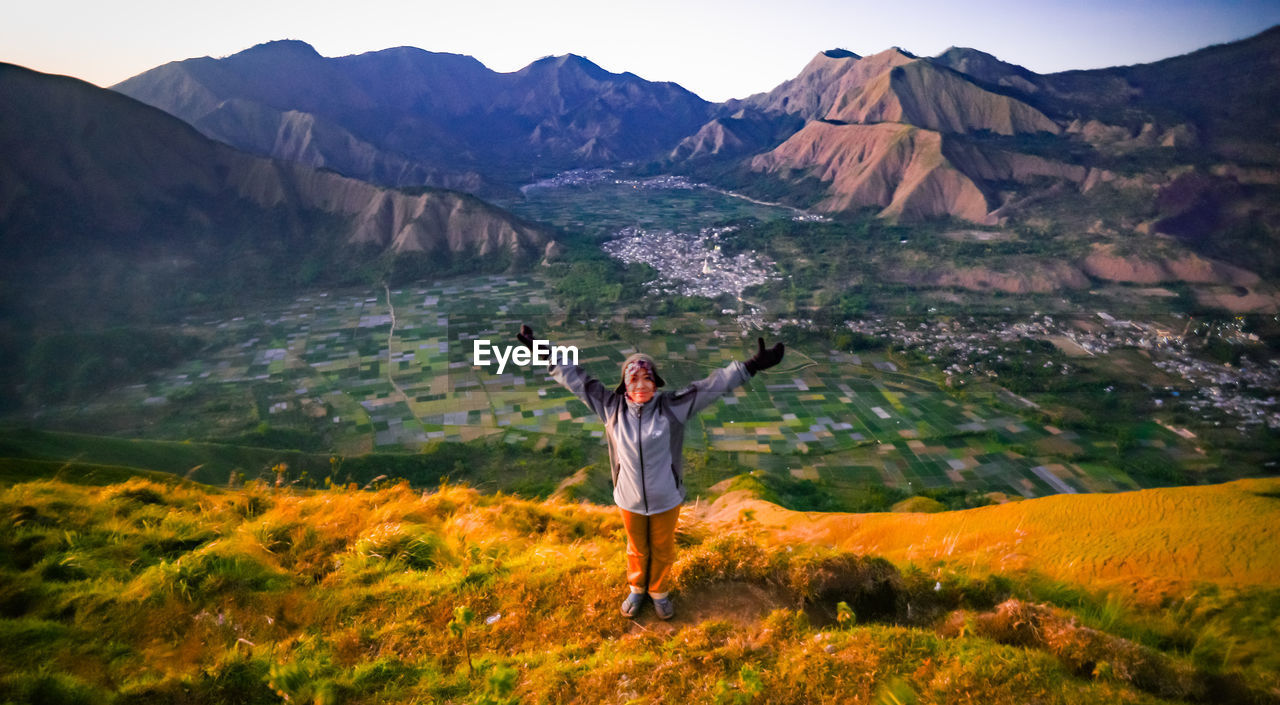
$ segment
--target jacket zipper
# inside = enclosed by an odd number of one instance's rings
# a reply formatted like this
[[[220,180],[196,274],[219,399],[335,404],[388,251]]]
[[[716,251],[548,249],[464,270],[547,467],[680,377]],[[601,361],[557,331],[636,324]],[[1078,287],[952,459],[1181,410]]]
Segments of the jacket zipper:
[[[650,508],[647,501],[647,488],[645,480],[645,473],[643,453],[642,418],[643,406],[637,407],[637,444],[640,468],[640,481],[642,492],[642,497],[646,515]]]

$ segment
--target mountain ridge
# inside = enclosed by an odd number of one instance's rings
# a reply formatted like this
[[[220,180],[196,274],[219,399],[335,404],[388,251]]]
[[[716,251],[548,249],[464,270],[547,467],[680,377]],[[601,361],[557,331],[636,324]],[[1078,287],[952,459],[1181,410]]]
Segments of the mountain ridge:
[[[332,267],[372,258],[434,253],[441,258],[470,257],[502,263],[499,268],[537,261],[551,240],[547,232],[466,194],[432,189],[415,194],[388,190],[332,172],[246,154],[209,139],[184,122],[123,95],[68,78],[49,76],[11,65],[0,65],[6,120],[0,123],[0,145],[8,156],[0,168],[0,193],[5,196],[0,216],[7,272],[25,282],[37,272],[53,271],[60,257],[78,262],[87,253],[126,253],[167,263],[162,268],[176,278],[195,263],[224,260],[227,247],[277,253],[255,267],[318,256]],[[277,274],[287,280],[295,274],[287,271]]]
[[[649,82],[631,73],[613,74],[577,54],[541,58],[512,73],[493,72],[471,57],[398,48],[329,59],[291,44],[275,47],[269,43],[220,59],[191,59],[164,65],[118,84],[113,89],[143,100],[200,127],[206,135],[239,147],[261,149],[264,145],[230,124],[210,125],[206,116],[229,99],[241,99],[273,111],[311,113],[388,155],[375,155],[374,161],[410,160],[411,168],[377,172],[336,145],[322,150],[317,158],[349,175],[392,185],[435,185],[479,183],[467,173],[481,173],[487,180],[510,181],[519,168],[611,163],[620,159],[641,159],[662,153],[708,118],[710,104],[673,82]],[[274,67],[260,59],[278,54],[287,59]],[[269,154],[287,159],[288,150],[276,149]],[[485,183],[474,190],[485,193]]]

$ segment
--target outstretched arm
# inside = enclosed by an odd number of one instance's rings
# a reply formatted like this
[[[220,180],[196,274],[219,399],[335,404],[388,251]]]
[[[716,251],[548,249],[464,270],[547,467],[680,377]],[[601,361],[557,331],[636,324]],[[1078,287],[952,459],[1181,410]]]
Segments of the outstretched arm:
[[[742,384],[759,371],[774,366],[781,360],[785,347],[781,342],[768,349],[764,348],[763,338],[758,339],[759,351],[744,363],[734,362],[703,379],[695,382],[673,395],[671,399],[671,408],[683,422],[709,406],[715,401]]]
[[[554,379],[587,405],[602,420],[606,418],[607,403],[613,393],[597,380],[589,375],[578,365],[550,365],[549,372]],[[523,324],[516,338],[525,348],[533,349],[534,333],[529,326]]]

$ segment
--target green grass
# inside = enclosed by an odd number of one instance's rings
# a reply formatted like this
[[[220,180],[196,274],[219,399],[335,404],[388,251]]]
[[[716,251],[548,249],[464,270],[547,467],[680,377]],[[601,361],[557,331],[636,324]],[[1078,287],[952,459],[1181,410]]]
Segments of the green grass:
[[[0,458],[0,486],[42,479],[51,479],[70,483],[102,486],[123,482],[136,476],[155,482],[174,484],[184,482],[178,476],[161,471],[144,470],[130,467],[57,460],[39,460],[27,458]]]

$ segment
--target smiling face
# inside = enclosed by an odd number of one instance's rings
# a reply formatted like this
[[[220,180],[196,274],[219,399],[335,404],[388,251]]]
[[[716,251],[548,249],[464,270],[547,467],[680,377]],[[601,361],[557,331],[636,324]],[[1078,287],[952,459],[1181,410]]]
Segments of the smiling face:
[[[628,366],[624,379],[627,397],[634,403],[643,404],[648,402],[654,396],[655,386],[652,373],[644,364],[633,364]]]

